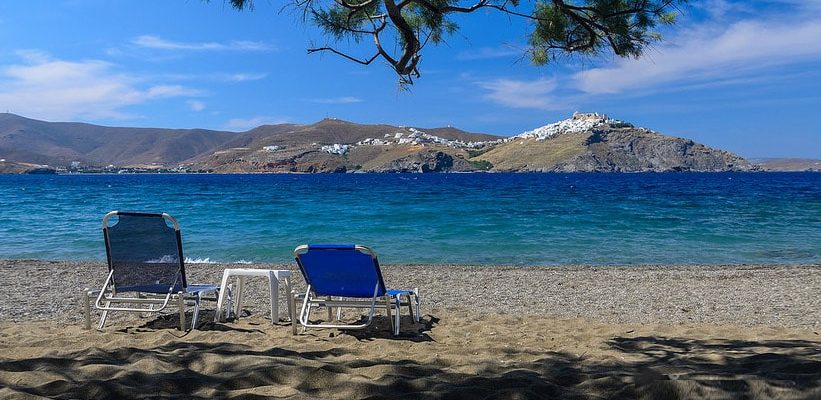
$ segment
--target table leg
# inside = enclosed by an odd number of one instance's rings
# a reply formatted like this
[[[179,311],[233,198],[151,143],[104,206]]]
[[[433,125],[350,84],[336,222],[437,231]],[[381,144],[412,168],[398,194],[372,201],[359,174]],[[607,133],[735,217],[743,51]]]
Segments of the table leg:
[[[237,301],[235,305],[235,315],[238,320],[242,309],[242,305],[244,298],[244,286],[245,276],[238,276],[237,295]]]
[[[270,287],[271,314],[272,324],[277,324],[279,320],[279,305],[278,301],[279,291],[279,282],[274,272],[269,270],[269,276],[268,276]]]
[[[217,304],[215,316],[215,322],[221,322],[222,310],[228,285],[229,273],[225,271],[222,278],[218,299]]]

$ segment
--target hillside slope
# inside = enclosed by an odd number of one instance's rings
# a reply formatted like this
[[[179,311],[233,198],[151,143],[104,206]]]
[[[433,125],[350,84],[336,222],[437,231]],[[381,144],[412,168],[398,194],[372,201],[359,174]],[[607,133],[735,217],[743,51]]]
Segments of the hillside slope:
[[[172,165],[205,152],[212,151],[238,135],[236,133],[198,129],[175,129],[108,127],[81,123],[49,122],[30,119],[3,112],[0,116],[0,157],[12,161],[63,166],[78,162],[84,165],[103,166],[111,164],[122,166],[138,164],[149,164]]]

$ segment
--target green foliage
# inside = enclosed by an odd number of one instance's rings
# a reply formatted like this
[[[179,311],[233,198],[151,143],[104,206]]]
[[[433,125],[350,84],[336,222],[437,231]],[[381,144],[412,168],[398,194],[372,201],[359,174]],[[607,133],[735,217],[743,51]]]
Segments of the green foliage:
[[[493,164],[490,162],[486,160],[468,160],[468,163],[470,163],[472,167],[476,168],[476,169],[485,171],[489,170],[493,168]]]
[[[557,1],[536,3],[533,14],[536,24],[529,41],[531,59],[535,65],[544,65],[560,54],[576,53],[593,55],[605,52],[608,48],[617,55],[623,57],[639,57],[647,45],[662,40],[660,33],[649,31],[658,24],[670,24],[675,22],[676,13],[670,9],[682,1],[591,0],[590,0],[582,2],[567,2]]]
[[[476,157],[489,151],[493,149],[495,147],[493,146],[487,146],[480,149],[468,149],[467,151],[469,158],[471,158]]]
[[[445,37],[454,34],[458,29],[458,25],[446,17],[447,14],[439,11],[441,9],[449,6],[457,1],[439,0],[430,0],[424,5],[417,3],[411,3],[403,10],[402,14],[406,19],[411,27],[421,34],[420,40],[427,40],[435,44],[441,43]]]
[[[327,9],[317,9],[312,11],[312,18],[315,24],[321,28],[329,35],[339,40],[348,38],[358,42],[363,38],[370,23],[370,16],[380,13],[380,2],[373,1],[359,9],[355,10],[350,10],[340,5],[336,4]]]
[[[360,64],[368,64],[380,57],[396,71],[402,84],[412,84],[412,78],[421,76],[417,67],[423,49],[428,43],[439,44],[458,31],[458,24],[450,18],[455,14],[465,14],[477,12],[499,12],[524,20],[534,27],[528,39],[528,54],[534,65],[545,65],[563,55],[578,54],[594,56],[609,52],[622,57],[640,57],[648,45],[663,39],[653,28],[660,24],[674,24],[680,7],[686,4],[688,0],[534,0],[531,10],[520,10],[520,0],[380,0],[293,0],[293,5],[302,11],[334,41],[351,40],[355,43],[373,41],[375,49],[374,55],[358,58],[329,46],[309,49],[309,52],[330,51]],[[253,0],[230,0],[231,6],[240,10],[253,8]]]

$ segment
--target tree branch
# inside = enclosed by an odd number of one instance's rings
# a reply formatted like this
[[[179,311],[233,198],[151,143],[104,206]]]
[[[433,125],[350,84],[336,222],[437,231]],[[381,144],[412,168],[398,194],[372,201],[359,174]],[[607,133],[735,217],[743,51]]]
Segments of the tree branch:
[[[311,48],[307,49],[307,53],[310,54],[316,52],[329,51],[340,56],[349,60],[363,65],[367,65],[371,64],[374,60],[380,56],[380,53],[378,52],[368,59],[359,59],[349,55],[343,52],[339,51],[332,47],[327,46],[325,47],[315,48]]]
[[[678,9],[678,4],[686,4],[688,0],[635,0],[613,1],[591,0],[543,0],[533,10],[517,11],[519,0],[334,0],[322,2],[318,0],[286,0],[291,4],[314,16],[314,21],[338,40],[350,35],[357,42],[366,35],[372,36],[376,52],[370,58],[358,58],[330,46],[310,48],[307,53],[328,51],[362,65],[368,65],[378,58],[384,59],[399,74],[400,84],[411,84],[413,76],[420,77],[418,66],[421,58],[421,51],[429,42],[440,43],[445,34],[451,34],[457,26],[446,17],[453,13],[468,14],[484,8],[536,23],[530,49],[534,62],[541,64],[561,53],[583,52],[597,54],[611,49],[618,56],[639,56],[645,45],[659,39],[647,30],[659,23],[668,23],[666,12]],[[253,8],[253,0],[229,0],[233,7],[240,10]],[[372,30],[368,30],[367,22],[371,22]],[[385,47],[396,46],[389,52]]]

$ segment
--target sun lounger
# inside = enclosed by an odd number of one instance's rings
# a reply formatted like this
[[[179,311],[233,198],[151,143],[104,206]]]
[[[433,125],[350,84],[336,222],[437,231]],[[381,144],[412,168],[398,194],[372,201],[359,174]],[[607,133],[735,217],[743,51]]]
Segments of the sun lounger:
[[[168,214],[143,213],[112,211],[106,214],[103,220],[103,228],[109,273],[100,292],[86,292],[85,297],[86,328],[90,328],[90,315],[89,299],[96,295],[95,308],[103,311],[98,329],[103,329],[109,312],[114,311],[139,312],[159,312],[175,302],[179,311],[181,331],[185,329],[185,305],[193,305],[192,329],[196,327],[201,300],[215,300],[221,286],[215,284],[197,285],[189,284],[186,278],[180,231],[177,221]],[[114,225],[108,226],[113,217],[118,220]]]
[[[376,308],[382,308],[386,310],[393,335],[399,335],[400,325],[400,309],[406,305],[413,319],[419,322],[419,298],[418,289],[408,290],[386,289],[376,254],[368,247],[350,244],[351,245],[301,245],[294,250],[294,256],[307,284],[307,290],[301,298],[302,308],[296,319],[304,327],[313,328],[363,329],[371,324]],[[337,321],[341,316],[341,308],[363,308],[370,310],[365,322],[346,324],[332,321],[333,307],[337,307]],[[319,307],[328,307],[328,321],[321,323],[311,323],[309,319],[311,311]]]

